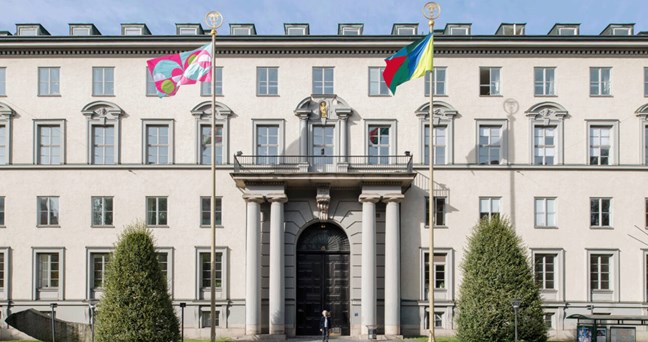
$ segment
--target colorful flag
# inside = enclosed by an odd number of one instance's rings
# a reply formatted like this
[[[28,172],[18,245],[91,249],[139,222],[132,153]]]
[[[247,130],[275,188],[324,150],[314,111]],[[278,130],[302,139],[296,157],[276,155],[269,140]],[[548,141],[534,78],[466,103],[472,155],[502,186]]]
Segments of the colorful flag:
[[[424,76],[427,71],[432,71],[433,45],[433,39],[432,32],[425,37],[401,49],[393,55],[385,59],[386,65],[383,75],[385,82],[393,94],[395,94],[397,86],[407,81]]]
[[[194,84],[197,82],[210,82],[212,70],[212,44],[210,43],[192,51],[188,51],[147,60],[147,64],[158,93],[159,97],[171,96],[175,95],[181,85]]]

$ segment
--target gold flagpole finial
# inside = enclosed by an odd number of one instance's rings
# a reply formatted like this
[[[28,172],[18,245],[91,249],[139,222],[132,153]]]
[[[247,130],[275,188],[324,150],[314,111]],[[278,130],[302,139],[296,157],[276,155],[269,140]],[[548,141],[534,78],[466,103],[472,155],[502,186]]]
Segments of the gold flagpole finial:
[[[434,25],[434,20],[438,18],[440,16],[441,12],[441,8],[439,4],[435,2],[428,2],[424,5],[423,12],[423,16],[429,20],[429,25],[431,29]]]
[[[212,34],[215,34],[215,31],[222,26],[224,20],[222,15],[220,12],[216,11],[211,11],[206,14],[205,21],[206,25],[212,30]]]

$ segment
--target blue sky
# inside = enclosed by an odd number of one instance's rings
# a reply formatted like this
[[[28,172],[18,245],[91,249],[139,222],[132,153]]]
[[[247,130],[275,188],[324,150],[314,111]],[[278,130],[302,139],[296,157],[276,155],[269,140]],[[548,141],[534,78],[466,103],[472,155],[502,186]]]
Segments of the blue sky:
[[[337,34],[337,23],[364,23],[364,34],[389,34],[393,23],[400,22],[419,22],[420,32],[427,32],[427,22],[420,13],[425,1],[413,0],[221,0],[215,1],[187,0],[0,0],[0,31],[15,32],[15,23],[41,23],[52,35],[68,35],[68,23],[94,23],[104,35],[119,35],[121,23],[146,23],[153,34],[175,34],[175,23],[202,23],[206,13],[211,10],[219,10],[225,18],[225,24],[219,33],[229,34],[229,23],[255,23],[258,34],[283,34],[283,23],[309,23],[311,34]],[[436,24],[436,28],[443,28],[446,23],[472,23],[472,34],[493,34],[501,22],[527,23],[526,34],[546,34],[555,23],[581,23],[581,34],[597,35],[610,23],[635,23],[635,32],[648,31],[648,0],[543,0],[438,0],[442,8],[442,13]]]

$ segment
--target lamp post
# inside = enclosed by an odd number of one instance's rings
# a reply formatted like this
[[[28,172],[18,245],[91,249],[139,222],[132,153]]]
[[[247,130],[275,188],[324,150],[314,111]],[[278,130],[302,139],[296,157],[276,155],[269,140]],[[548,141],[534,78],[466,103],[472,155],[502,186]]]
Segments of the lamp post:
[[[50,304],[51,310],[51,325],[52,341],[54,342],[56,341],[55,330],[55,308],[57,307],[57,303],[52,303]]]
[[[179,303],[181,310],[181,341],[184,342],[184,312],[186,305],[186,303],[184,302]]]
[[[90,321],[91,329],[91,338],[92,342],[96,341],[95,340],[95,334],[94,325],[95,321],[96,305],[97,301],[95,299],[91,299],[88,304],[89,304]]]
[[[518,340],[518,310],[520,306],[521,302],[521,300],[519,299],[513,299],[512,302],[511,301],[514,310],[515,316],[514,328],[515,330],[514,341],[517,342]]]

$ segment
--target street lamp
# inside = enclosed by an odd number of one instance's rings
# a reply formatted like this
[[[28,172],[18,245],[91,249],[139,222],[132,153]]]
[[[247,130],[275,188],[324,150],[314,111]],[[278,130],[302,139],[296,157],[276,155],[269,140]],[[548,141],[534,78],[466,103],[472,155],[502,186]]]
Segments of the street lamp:
[[[511,301],[515,314],[515,321],[514,325],[515,331],[515,336],[514,341],[517,342],[518,340],[518,310],[520,306],[521,302],[521,300],[519,299],[513,299],[512,302]]]
[[[96,299],[92,299],[88,302],[89,308],[90,317],[91,333],[91,341],[94,342],[95,340],[95,332],[94,327],[96,315],[96,305],[98,301]]]
[[[57,306],[57,303],[52,303],[50,304],[51,310],[51,325],[52,341],[54,342],[56,341],[55,330],[55,310]]]
[[[186,306],[186,302],[182,302],[178,305],[180,305],[181,311],[181,341],[184,342],[184,311]]]

